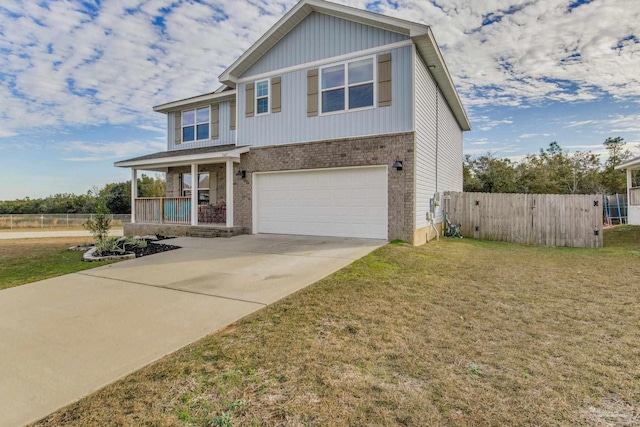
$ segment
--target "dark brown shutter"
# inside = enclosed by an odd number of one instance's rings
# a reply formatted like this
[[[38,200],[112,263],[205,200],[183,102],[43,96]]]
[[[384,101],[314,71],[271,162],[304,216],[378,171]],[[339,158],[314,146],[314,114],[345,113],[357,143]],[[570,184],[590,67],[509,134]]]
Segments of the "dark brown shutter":
[[[318,69],[312,69],[307,71],[307,116],[309,117],[318,116]]]
[[[392,98],[391,77],[391,53],[383,54],[378,56],[378,107],[390,106]]]
[[[273,77],[271,80],[271,97],[272,95],[271,104],[271,113],[277,113],[281,112],[281,77]]]
[[[254,117],[255,93],[255,83],[246,83],[245,110],[245,117]]]
[[[230,102],[230,130],[236,130],[236,101],[234,100]]]
[[[214,140],[219,139],[219,104],[213,104],[211,107],[211,139]]]
[[[175,144],[180,144],[181,142],[182,135],[181,116],[181,111],[173,112],[174,116],[174,140]]]

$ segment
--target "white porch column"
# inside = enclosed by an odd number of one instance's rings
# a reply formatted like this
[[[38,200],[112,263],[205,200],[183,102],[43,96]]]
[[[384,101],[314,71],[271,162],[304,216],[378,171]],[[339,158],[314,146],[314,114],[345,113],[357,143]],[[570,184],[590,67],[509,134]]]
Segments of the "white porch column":
[[[136,200],[138,196],[137,179],[137,169],[133,168],[131,170],[131,224],[136,222],[135,214],[136,208]]]
[[[194,163],[195,164],[191,164],[191,225],[193,226],[198,225],[198,188],[199,184],[198,171],[198,165]]]
[[[631,198],[632,178],[632,172],[633,172],[631,168],[627,168],[626,172],[627,174],[627,206],[629,206]]]
[[[233,160],[226,160],[226,227],[233,227],[233,181],[234,177],[233,170]]]

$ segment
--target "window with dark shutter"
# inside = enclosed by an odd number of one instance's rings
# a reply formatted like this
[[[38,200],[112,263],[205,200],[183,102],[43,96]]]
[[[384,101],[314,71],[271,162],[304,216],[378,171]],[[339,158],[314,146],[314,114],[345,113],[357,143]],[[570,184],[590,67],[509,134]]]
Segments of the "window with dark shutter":
[[[230,130],[236,130],[236,101],[234,100],[230,102]]]
[[[392,97],[391,76],[392,78],[391,63],[391,53],[378,55],[378,107],[391,106]]]
[[[255,83],[247,83],[245,91],[246,96],[245,97],[245,117],[254,117],[255,93]]]
[[[219,104],[213,104],[211,107],[211,139],[214,140],[219,139]]]
[[[309,117],[318,116],[318,69],[312,69],[307,71],[307,116]]]
[[[273,77],[271,80],[271,113],[277,113],[281,112],[281,77]]]
[[[180,144],[182,140],[181,139],[182,133],[181,116],[181,112],[179,111],[173,113],[174,119],[174,140],[175,144]]]

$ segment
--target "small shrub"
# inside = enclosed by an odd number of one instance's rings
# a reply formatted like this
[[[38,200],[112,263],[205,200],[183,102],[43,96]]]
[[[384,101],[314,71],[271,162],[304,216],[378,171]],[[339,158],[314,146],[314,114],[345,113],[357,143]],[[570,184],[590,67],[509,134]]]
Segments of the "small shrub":
[[[91,232],[98,244],[108,237],[111,226],[111,219],[108,217],[109,211],[103,200],[98,200],[96,207],[96,213],[93,218],[88,220],[83,224],[85,228]]]
[[[125,250],[118,245],[117,238],[102,238],[102,240],[97,240],[95,247],[96,247],[96,255],[101,256],[108,254],[121,254],[121,255],[125,254]]]
[[[98,256],[102,256],[106,254],[115,254],[124,255],[126,252],[136,248],[143,248],[147,246],[147,241],[133,237],[128,237],[124,239],[112,238],[103,238],[102,240],[98,240],[96,244],[96,253]]]
[[[128,237],[121,241],[122,249],[126,251],[127,247],[134,249],[137,248],[143,248],[147,247],[148,244],[146,240],[140,239],[133,237]]]

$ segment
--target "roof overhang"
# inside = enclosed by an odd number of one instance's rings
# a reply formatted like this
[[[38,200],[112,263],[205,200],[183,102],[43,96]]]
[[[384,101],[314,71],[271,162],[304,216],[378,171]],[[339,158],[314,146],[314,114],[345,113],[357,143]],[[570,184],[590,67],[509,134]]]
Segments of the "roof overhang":
[[[466,112],[460,99],[436,41],[430,28],[429,27],[426,34],[412,37],[418,52],[425,62],[431,74],[442,92],[450,107],[459,125],[463,131],[468,131],[472,129]]]
[[[227,90],[218,92],[223,86],[215,92],[197,96],[155,106],[152,108],[156,112],[167,113],[173,110],[177,110],[187,106],[196,106],[200,104],[209,104],[213,102],[221,102],[235,99],[236,94],[236,90]]]
[[[192,164],[217,163],[222,163],[231,160],[235,162],[240,162],[240,155],[249,151],[251,147],[246,146],[224,151],[194,154],[177,155],[148,159],[141,158],[137,159],[126,160],[113,163],[116,167],[140,169],[145,170],[162,172],[166,172],[169,167],[187,166]]]
[[[252,65],[311,13],[317,12],[356,22],[373,27],[414,37],[420,36],[428,33],[429,27],[425,25],[383,15],[321,0],[301,0],[229,67],[219,76],[220,82],[234,88],[238,78]]]
[[[634,158],[615,167],[616,170],[626,170],[624,169],[633,170],[640,170],[640,156],[639,156],[635,158]]]

